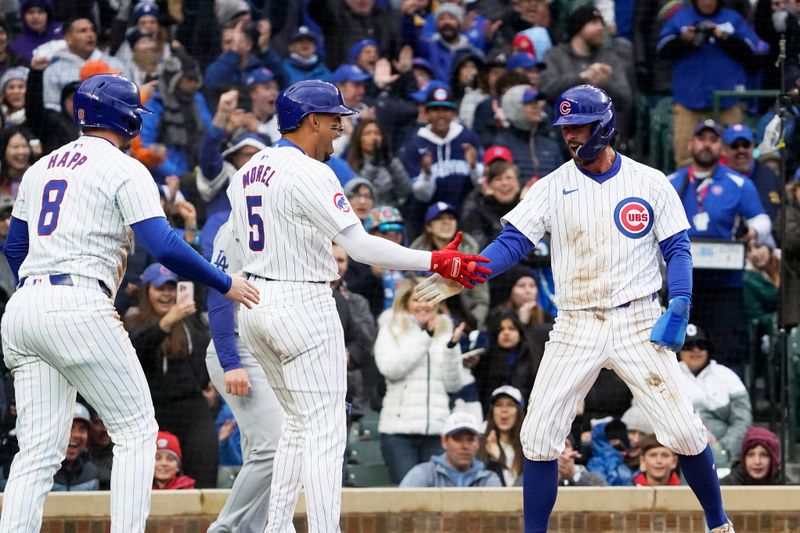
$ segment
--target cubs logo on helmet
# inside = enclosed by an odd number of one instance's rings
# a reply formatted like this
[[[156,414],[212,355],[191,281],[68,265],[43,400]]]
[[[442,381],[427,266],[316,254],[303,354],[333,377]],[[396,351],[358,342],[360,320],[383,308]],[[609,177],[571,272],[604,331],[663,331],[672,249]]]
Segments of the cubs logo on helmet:
[[[559,106],[559,110],[562,115],[568,115],[571,111],[571,105],[569,101],[565,100],[561,102]]]
[[[650,204],[641,198],[633,197],[622,199],[617,205],[614,212],[614,222],[620,232],[627,237],[634,239],[638,239],[643,237],[649,233],[652,228],[654,221],[654,212]]]
[[[333,199],[336,206],[339,210],[345,213],[350,212],[351,208],[349,203],[346,198],[344,194],[340,193],[336,193]]]

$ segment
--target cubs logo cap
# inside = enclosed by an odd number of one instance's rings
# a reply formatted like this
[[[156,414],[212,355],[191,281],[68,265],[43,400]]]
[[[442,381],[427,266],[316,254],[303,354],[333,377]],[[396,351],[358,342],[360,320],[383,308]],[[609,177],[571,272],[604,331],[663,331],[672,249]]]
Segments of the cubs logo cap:
[[[161,289],[167,282],[173,282],[177,283],[178,279],[177,275],[171,271],[166,267],[159,263],[155,263],[148,266],[143,272],[140,279],[144,285],[151,285]]]
[[[426,109],[439,108],[446,108],[455,110],[456,106],[452,100],[451,92],[449,88],[440,86],[435,88],[428,93],[425,106]]]
[[[693,131],[693,136],[699,136],[703,131],[708,130],[714,131],[719,137],[723,137],[724,132],[722,127],[714,120],[709,118],[702,121],[696,124]]]
[[[744,140],[751,144],[754,144],[754,138],[751,129],[745,125],[741,124],[734,124],[729,126],[724,130],[723,141],[726,145],[731,145],[738,140]]]
[[[165,451],[169,452],[173,455],[182,463],[182,453],[178,437],[171,433],[166,431],[158,431],[156,443],[157,445],[157,452],[161,451]]]
[[[452,205],[448,203],[439,201],[433,204],[427,209],[424,220],[426,225],[427,224],[435,220],[445,213],[450,213],[457,217],[457,213],[456,208]]]
[[[487,149],[484,155],[483,164],[486,166],[497,160],[502,160],[513,164],[513,158],[511,152],[506,146],[494,145]]]

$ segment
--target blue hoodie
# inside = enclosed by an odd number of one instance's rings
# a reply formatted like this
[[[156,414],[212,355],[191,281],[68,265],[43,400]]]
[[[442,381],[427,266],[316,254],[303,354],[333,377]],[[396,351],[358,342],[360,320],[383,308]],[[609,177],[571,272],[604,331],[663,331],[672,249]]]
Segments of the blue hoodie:
[[[593,428],[591,433],[592,439],[591,446],[592,456],[588,463],[588,470],[602,475],[607,481],[609,486],[631,486],[634,473],[623,461],[623,454],[609,443],[605,431],[606,423],[600,423]]]
[[[62,27],[61,23],[54,21],[50,0],[23,0],[20,4],[21,32],[11,43],[10,48],[15,53],[24,58],[30,63],[34,49],[50,41],[63,39]],[[47,12],[48,20],[48,24],[44,31],[40,33],[35,32],[25,23],[24,14],[27,9],[34,6],[41,7]]]
[[[476,134],[459,123],[453,121],[446,136],[442,138],[433,133],[430,126],[423,127],[403,145],[398,154],[412,181],[412,188],[416,190],[414,185],[420,178],[422,156],[427,152],[433,156],[432,174],[435,181],[435,191],[430,199],[422,200],[413,195],[409,206],[410,214],[408,222],[415,225],[421,224],[428,207],[436,202],[447,202],[460,211],[465,198],[473,188],[473,174],[481,175],[480,165],[472,170],[465,159],[463,144],[470,144],[478,150],[478,162],[482,158],[480,142]],[[413,228],[420,231],[420,226]]]

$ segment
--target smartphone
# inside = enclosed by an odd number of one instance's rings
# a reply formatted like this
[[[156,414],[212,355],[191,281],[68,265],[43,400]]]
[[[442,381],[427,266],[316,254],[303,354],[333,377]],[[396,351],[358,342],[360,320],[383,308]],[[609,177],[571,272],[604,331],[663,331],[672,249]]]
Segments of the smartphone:
[[[194,286],[193,282],[189,281],[181,281],[177,283],[177,292],[176,303],[181,304],[194,302]]]

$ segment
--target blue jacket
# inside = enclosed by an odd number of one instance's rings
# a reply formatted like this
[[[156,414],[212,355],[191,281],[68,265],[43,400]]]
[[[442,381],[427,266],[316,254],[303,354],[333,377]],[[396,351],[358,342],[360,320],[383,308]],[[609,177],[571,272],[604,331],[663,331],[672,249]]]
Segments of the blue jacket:
[[[429,37],[422,35],[422,30],[415,25],[413,16],[404,16],[402,24],[403,39],[410,44],[414,50],[414,55],[428,60],[434,70],[436,79],[449,83],[451,76],[451,71],[455,56],[459,54],[468,53],[480,57],[484,57],[483,51],[472,44],[466,35],[460,34],[458,40],[454,43],[449,45],[443,42],[438,32]]]
[[[172,145],[167,145],[167,156],[164,162],[152,170],[157,182],[162,183],[165,177],[171,175],[180,176],[191,169],[191,162],[196,154],[189,155],[182,146]],[[161,117],[164,112],[164,108],[160,94],[156,93],[147,104],[147,108],[151,110],[153,114],[142,114],[142,129],[140,135],[143,147],[148,147],[152,144],[160,142],[160,127]],[[198,91],[194,96],[194,102],[198,107],[200,119],[205,130],[211,124],[212,116],[201,93]]]
[[[607,481],[609,486],[631,486],[634,473],[623,461],[623,453],[612,447],[608,440],[605,433],[606,423],[600,423],[593,428],[591,433],[592,437],[591,448],[592,452],[592,456],[588,463],[588,470],[602,475]]]
[[[223,442],[219,442],[219,466],[239,466],[243,464],[243,460],[241,448],[241,436],[238,424],[230,436]],[[215,421],[215,429],[218,434],[221,427],[228,420],[235,420],[234,416],[229,406],[225,401],[221,399],[221,406]]]
[[[695,110],[712,108],[712,96],[714,91],[744,88],[746,84],[746,73],[744,64],[756,54],[760,39],[740,14],[730,8],[722,8],[710,16],[701,15],[693,5],[687,5],[664,22],[657,46],[659,54],[674,61],[672,69],[672,93],[673,101]],[[681,29],[711,21],[721,27],[730,36],[723,40],[712,39],[698,47],[680,39]],[[721,108],[725,109],[735,104],[739,100],[733,97],[721,100]]]
[[[85,453],[78,456],[71,464],[63,461],[61,468],[55,473],[52,491],[57,492],[69,491],[73,492],[82,491],[90,491],[99,490],[99,472],[96,466]]]
[[[399,485],[402,488],[431,488],[454,487],[501,487],[502,483],[495,472],[487,470],[483,462],[473,458],[472,467],[465,472],[460,472],[451,467],[445,460],[446,454],[433,456],[430,461],[416,465],[408,472]]]
[[[250,72],[263,66],[261,61],[256,55],[250,55],[247,63],[244,67],[240,67],[240,55],[234,51],[229,51],[223,53],[219,56],[205,69],[204,92],[214,108],[216,103],[216,91],[219,87],[227,85],[246,86],[246,78]]]
[[[491,142],[492,145],[499,145],[507,147],[511,152],[514,163],[520,168],[520,184],[524,185],[532,176],[543,177],[552,172],[563,164],[565,160],[559,143],[546,135],[540,134],[534,134],[534,143],[538,165],[534,165],[530,147],[530,140],[531,132],[509,126],[498,133]]]
[[[286,87],[299,81],[314,79],[329,81],[331,73],[328,67],[319,58],[314,64],[308,65],[304,65],[290,57],[288,57],[280,62],[280,67],[284,82],[283,86]]]
[[[449,203],[460,210],[463,203],[473,186],[471,173],[475,172],[466,161],[462,144],[470,144],[479,151],[478,160],[481,160],[481,146],[476,134],[459,123],[452,122],[448,133],[443,139],[434,134],[429,127],[422,127],[403,145],[398,153],[398,157],[405,167],[411,179],[413,190],[416,182],[421,179],[421,159],[427,151],[433,156],[432,175],[435,181],[435,191],[430,199],[422,200],[413,195],[409,207],[409,223],[421,225],[428,206],[435,202],[441,201]]]
[[[486,27],[493,22],[480,15],[475,15],[472,20],[470,27],[462,31],[462,33],[474,47],[483,51],[487,52],[493,43],[486,39]],[[422,31],[422,35],[427,38],[431,37],[437,32],[436,25],[436,19],[435,14],[429,14],[425,19]]]

